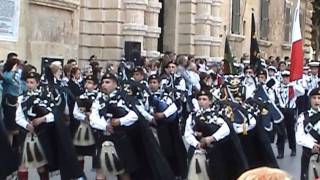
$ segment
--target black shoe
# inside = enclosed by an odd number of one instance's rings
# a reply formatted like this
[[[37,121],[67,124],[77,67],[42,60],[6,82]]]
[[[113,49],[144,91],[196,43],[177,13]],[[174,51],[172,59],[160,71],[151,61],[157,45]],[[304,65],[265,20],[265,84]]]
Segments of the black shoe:
[[[292,157],[296,156],[296,150],[292,150],[290,156]]]
[[[278,154],[276,158],[279,159],[283,159],[284,157],[284,155],[282,154]]]

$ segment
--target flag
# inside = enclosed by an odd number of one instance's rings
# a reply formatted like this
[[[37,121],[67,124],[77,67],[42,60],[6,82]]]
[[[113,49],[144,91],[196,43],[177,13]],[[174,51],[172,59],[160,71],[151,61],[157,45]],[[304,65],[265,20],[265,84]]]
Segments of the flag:
[[[303,50],[303,42],[301,34],[300,25],[300,0],[298,0],[296,9],[295,10],[294,18],[293,22],[292,37],[291,56],[290,77],[290,81],[292,81],[297,80],[302,78],[303,70],[303,59],[304,55]]]
[[[225,45],[224,60],[223,60],[224,62],[223,71],[225,75],[235,74],[236,72],[236,70],[234,66],[233,56],[232,55],[230,46],[228,40],[228,38],[226,38]]]
[[[252,13],[251,30],[251,37],[250,54],[250,64],[256,72],[261,69],[261,63],[260,59],[259,54],[260,53],[258,43],[256,38],[255,25],[255,21],[254,14]]]

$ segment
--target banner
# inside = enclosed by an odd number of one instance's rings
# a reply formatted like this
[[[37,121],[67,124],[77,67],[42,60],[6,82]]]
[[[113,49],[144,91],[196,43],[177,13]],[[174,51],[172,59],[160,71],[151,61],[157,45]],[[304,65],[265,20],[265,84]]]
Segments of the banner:
[[[9,41],[17,41],[18,39],[19,26],[20,6],[20,0],[0,0],[0,40]]]

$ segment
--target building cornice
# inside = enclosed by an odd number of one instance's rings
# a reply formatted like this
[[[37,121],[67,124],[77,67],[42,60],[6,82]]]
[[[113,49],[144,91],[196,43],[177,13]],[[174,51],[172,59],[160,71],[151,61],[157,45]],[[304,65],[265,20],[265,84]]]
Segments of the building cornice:
[[[257,40],[259,45],[263,47],[271,47],[272,46],[272,42],[265,40],[259,39]]]
[[[237,42],[241,42],[245,40],[245,36],[236,34],[229,34],[228,36],[228,40]]]
[[[29,0],[29,3],[32,4],[43,6],[51,7],[53,8],[69,10],[70,11],[74,11],[80,6],[80,2],[78,1],[74,1],[68,0],[70,1],[64,0]]]

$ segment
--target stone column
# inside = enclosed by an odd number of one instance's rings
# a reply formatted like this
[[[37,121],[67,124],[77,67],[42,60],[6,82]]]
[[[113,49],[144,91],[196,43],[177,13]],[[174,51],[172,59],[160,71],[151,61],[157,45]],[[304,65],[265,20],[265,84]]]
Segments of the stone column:
[[[211,57],[210,56],[210,48],[212,39],[211,35],[211,31],[212,17],[211,12],[212,0],[197,0],[197,8],[195,20],[195,36],[194,40],[195,46],[195,56],[207,58]]]
[[[79,54],[79,60],[83,62],[83,63],[87,63],[88,58],[93,54],[97,56],[98,60],[102,61],[113,60],[119,60],[121,57],[123,49],[122,37],[121,26],[124,22],[123,17],[123,11],[122,2],[119,0],[107,0],[109,1],[101,0],[82,0],[80,18],[80,31]]]
[[[146,55],[146,51],[144,49],[144,37],[146,34],[148,27],[146,26],[144,21],[145,17],[145,11],[147,7],[148,3],[148,1],[144,0],[125,0],[123,1],[124,7],[124,11],[125,11],[124,15],[124,19],[125,19],[124,23],[122,26],[122,32],[124,39],[124,41],[129,41],[140,42],[141,44],[141,55],[144,56]]]
[[[162,30],[163,36],[163,46],[164,52],[167,51],[175,52],[175,54],[178,50],[178,46],[179,22],[179,21],[179,20],[180,0],[166,0],[164,4],[164,12],[165,10],[164,17],[164,23],[165,21],[163,28],[166,30]]]
[[[220,12],[220,9],[223,2],[222,0],[213,0],[212,7],[212,17],[213,17],[212,21],[211,34],[212,38],[211,51],[211,57],[221,57],[224,55],[219,53],[221,52],[220,50],[222,43],[222,39],[220,36],[221,29],[222,24],[222,20]]]
[[[194,46],[195,26],[195,22],[196,8],[197,8],[196,4],[197,0],[180,0],[179,24],[179,37],[178,53],[181,54],[194,54],[195,51]]]
[[[145,25],[147,25],[147,31],[144,40],[144,49],[146,52],[147,57],[156,57],[160,55],[160,52],[157,51],[158,42],[158,38],[159,38],[161,32],[161,28],[158,27],[158,19],[161,7],[161,2],[160,4],[158,0],[149,0],[147,8],[145,14]]]

